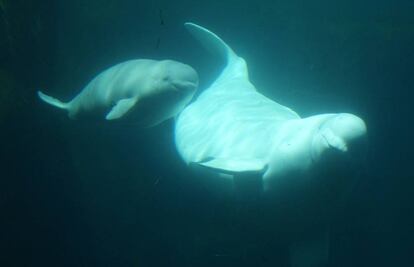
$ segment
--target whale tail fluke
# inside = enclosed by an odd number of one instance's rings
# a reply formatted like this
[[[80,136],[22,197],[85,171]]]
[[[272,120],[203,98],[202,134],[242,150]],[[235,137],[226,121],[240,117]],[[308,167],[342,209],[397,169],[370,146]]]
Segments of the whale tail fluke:
[[[234,52],[222,39],[212,32],[207,29],[200,26],[190,22],[188,22],[183,25],[189,30],[191,34],[197,38],[201,43],[203,45],[209,50],[213,53],[218,54],[223,58],[229,63],[230,63],[238,59],[238,56]]]
[[[63,109],[68,109],[69,105],[69,103],[65,103],[55,98],[45,94],[40,91],[37,92],[37,93],[40,99],[49,104],[58,108]]]
[[[218,55],[226,61],[227,65],[223,71],[219,80],[223,78],[235,77],[240,76],[248,79],[248,72],[246,63],[243,58],[239,57],[221,38],[209,30],[191,22],[188,22],[184,24],[187,29],[200,43],[214,54]]]

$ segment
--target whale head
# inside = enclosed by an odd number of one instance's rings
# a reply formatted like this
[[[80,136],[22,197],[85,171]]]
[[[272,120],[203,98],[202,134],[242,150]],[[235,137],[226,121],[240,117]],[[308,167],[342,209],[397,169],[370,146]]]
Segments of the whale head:
[[[327,122],[327,126],[333,133],[335,135],[345,141],[345,143],[348,143],[358,139],[366,135],[367,129],[364,121],[360,118],[352,114],[346,113],[341,113],[336,116],[332,118]]]
[[[195,91],[197,89],[199,80],[197,72],[190,66],[177,61],[169,60],[162,60],[159,64],[155,78],[158,85],[159,90],[163,91],[167,91],[171,90],[179,93],[188,94],[192,95]]]
[[[183,110],[193,97],[198,87],[198,75],[196,71],[188,65],[172,60],[162,60],[160,61],[149,61],[147,68],[148,71],[143,78],[142,87],[133,87],[132,94],[138,95],[133,99],[137,104],[133,106],[133,111],[129,112],[128,119],[141,126],[146,127],[154,126],[166,120],[175,116]]]
[[[313,140],[313,158],[315,159],[319,158],[321,154],[325,154],[329,151],[338,152],[346,152],[353,157],[359,157],[365,149],[367,128],[365,122],[360,118],[352,114],[346,113],[340,113],[331,116],[320,125],[318,131]]]

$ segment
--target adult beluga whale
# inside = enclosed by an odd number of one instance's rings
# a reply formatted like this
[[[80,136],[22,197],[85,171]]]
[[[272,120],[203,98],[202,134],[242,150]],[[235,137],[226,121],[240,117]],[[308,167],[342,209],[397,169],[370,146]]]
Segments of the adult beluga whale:
[[[192,23],[185,23],[186,28],[205,46],[225,59],[227,64],[217,79],[192,103],[185,108],[178,117],[175,127],[175,141],[178,152],[186,163],[199,165],[212,169],[216,172],[234,175],[245,172],[255,172],[260,174],[263,180],[263,190],[272,190],[272,181],[280,177],[295,173],[305,172],[315,164],[327,150],[336,150],[347,153],[348,146],[365,135],[366,129],[364,121],[357,116],[347,113],[325,114],[302,118],[294,111],[289,108],[279,104],[259,93],[249,80],[247,66],[245,60],[237,55],[227,44],[211,31]]]
[[[274,228],[279,230],[279,234],[289,233],[291,266],[296,267],[325,266],[329,257],[328,220],[322,204],[330,204],[329,198],[320,198],[320,192],[324,191],[328,180],[336,180],[337,175],[324,174],[326,181],[311,181],[309,174],[322,165],[335,169],[336,165],[326,159],[332,157],[346,157],[366,134],[366,126],[363,120],[355,115],[347,113],[322,114],[305,118],[301,118],[295,111],[276,102],[259,93],[249,79],[247,66],[245,60],[237,55],[224,41],[211,31],[192,23],[185,23],[186,28],[207,48],[226,61],[226,65],[214,82],[178,115],[175,125],[175,143],[179,154],[186,163],[196,169],[207,170],[209,174],[227,178],[233,183],[236,190],[241,180],[253,177],[260,180],[259,186],[264,195],[277,202],[269,211],[278,213]],[[315,211],[321,211],[321,216],[315,215]],[[279,198],[272,198],[277,195],[284,195]],[[317,187],[322,184],[322,191]]]
[[[107,120],[117,120],[126,117],[131,120],[144,126],[152,126],[174,116],[184,108],[192,98],[198,86],[198,74],[193,68],[185,64],[171,60],[163,60],[159,61],[146,59],[138,59],[120,63],[104,71],[98,75],[75,97],[70,101],[66,103],[45,94],[39,91],[38,94],[42,100],[56,107],[67,110],[70,118],[104,118]]]

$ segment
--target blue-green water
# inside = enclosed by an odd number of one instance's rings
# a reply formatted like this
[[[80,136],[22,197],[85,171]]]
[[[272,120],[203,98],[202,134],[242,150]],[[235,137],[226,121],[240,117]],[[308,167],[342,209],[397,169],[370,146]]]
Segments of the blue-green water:
[[[354,173],[356,180],[346,192],[330,218],[330,266],[412,266],[414,211],[412,161],[412,103],[414,47],[414,3],[410,1],[162,1],[103,0],[99,1],[14,1],[2,0],[0,4],[0,138],[1,142],[0,207],[0,266],[289,266],[286,228],[281,228],[288,220],[260,201],[241,199],[222,192],[218,187],[205,181],[189,170],[178,156],[173,143],[173,120],[149,129],[140,129],[130,125],[112,125],[69,120],[65,114],[40,103],[35,93],[39,88],[63,99],[69,99],[100,71],[119,62],[133,58],[174,59],[190,64],[200,73],[200,91],[207,87],[220,70],[222,63],[197,44],[183,27],[184,22],[193,21],[211,29],[228,42],[248,63],[251,80],[262,93],[306,116],[322,113],[346,111],[360,115],[367,122],[369,144],[367,156],[360,171]],[[335,177],[349,175],[347,170],[338,169]]]

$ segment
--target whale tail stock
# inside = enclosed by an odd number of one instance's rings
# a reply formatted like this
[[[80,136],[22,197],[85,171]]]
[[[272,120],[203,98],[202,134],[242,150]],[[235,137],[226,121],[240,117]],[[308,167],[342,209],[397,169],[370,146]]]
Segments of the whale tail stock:
[[[45,94],[40,91],[37,92],[37,93],[40,99],[49,104],[58,108],[63,109],[68,109],[69,107],[69,103],[66,103],[59,100],[55,98]]]

